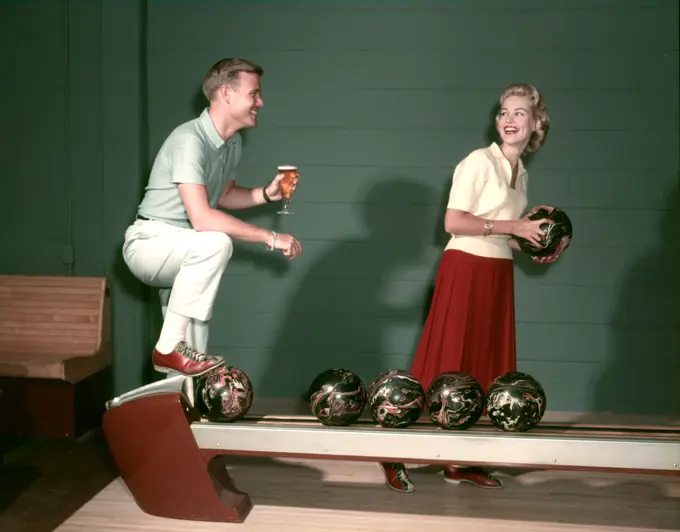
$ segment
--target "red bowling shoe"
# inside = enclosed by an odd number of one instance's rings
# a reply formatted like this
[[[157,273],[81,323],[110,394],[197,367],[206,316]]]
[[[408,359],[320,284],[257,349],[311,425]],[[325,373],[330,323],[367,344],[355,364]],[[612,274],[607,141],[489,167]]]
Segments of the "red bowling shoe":
[[[224,364],[223,358],[219,356],[208,355],[201,353],[187,345],[185,341],[181,341],[176,346],[174,350],[168,354],[161,354],[158,350],[154,349],[152,359],[154,366],[157,371],[167,373],[171,371],[177,372],[186,376],[193,377],[201,375]]]
[[[457,484],[464,483],[468,483],[481,488],[490,489],[498,489],[502,488],[503,484],[501,480],[495,477],[489,475],[479,468],[473,467],[465,467],[461,468],[450,465],[446,465],[443,470],[444,476],[444,480],[449,483]]]
[[[400,463],[379,463],[379,465],[383,470],[388,487],[392,490],[405,493],[414,491],[415,487],[409,478],[408,473],[404,465]]]

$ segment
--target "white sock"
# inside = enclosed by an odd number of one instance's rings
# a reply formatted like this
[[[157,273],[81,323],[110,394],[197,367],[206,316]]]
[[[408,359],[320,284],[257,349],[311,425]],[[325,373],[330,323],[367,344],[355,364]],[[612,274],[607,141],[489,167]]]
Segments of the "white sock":
[[[190,321],[189,317],[183,316],[167,310],[160,335],[159,339],[156,345],[156,349],[162,354],[168,354],[173,351],[177,343],[186,339],[186,332]]]
[[[186,340],[189,346],[195,349],[201,353],[207,353],[207,349],[209,333],[209,322],[201,321],[194,318],[191,321],[186,334]]]

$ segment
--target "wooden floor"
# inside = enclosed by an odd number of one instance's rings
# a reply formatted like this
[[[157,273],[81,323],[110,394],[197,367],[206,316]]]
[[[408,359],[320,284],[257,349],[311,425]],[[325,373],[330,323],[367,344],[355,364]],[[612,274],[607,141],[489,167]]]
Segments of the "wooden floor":
[[[146,515],[137,506],[120,479],[115,480],[57,528],[57,532],[125,532],[226,531],[293,531],[297,532],[344,531],[398,532],[433,531],[586,531],[680,530],[680,478],[575,472],[505,471],[499,473],[505,484],[504,490],[485,490],[466,485],[445,484],[437,469],[429,466],[415,467],[410,470],[417,490],[410,494],[395,493],[385,487],[380,469],[373,463],[235,457],[230,459],[230,473],[240,489],[250,494],[255,507],[244,524],[222,524],[167,520]]]

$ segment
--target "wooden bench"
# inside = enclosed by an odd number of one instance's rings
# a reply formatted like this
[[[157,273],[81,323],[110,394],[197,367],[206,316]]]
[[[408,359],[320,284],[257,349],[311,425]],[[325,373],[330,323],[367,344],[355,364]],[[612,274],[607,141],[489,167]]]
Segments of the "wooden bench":
[[[112,354],[109,293],[107,279],[99,277],[55,276],[0,275],[0,396],[0,433],[50,437],[76,437],[100,424],[107,400],[112,394]]]

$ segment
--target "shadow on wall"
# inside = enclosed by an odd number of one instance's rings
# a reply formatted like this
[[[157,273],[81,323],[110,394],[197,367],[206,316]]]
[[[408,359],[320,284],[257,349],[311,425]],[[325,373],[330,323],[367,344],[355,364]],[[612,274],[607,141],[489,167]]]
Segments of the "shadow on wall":
[[[329,251],[310,268],[292,296],[273,346],[268,366],[258,387],[263,397],[290,397],[305,398],[309,384],[318,373],[332,367],[345,367],[358,373],[366,384],[390,365],[384,339],[394,327],[418,325],[424,307],[420,294],[410,302],[409,296],[391,298],[396,289],[391,279],[400,269],[421,263],[430,240],[422,236],[430,233],[433,221],[435,196],[432,189],[401,177],[386,177],[382,182],[371,188],[363,202],[357,204],[367,228],[367,236],[334,243]]]
[[[192,97],[191,104],[191,108],[192,116],[196,117],[208,106],[208,102],[205,96],[202,91],[202,87],[199,87]]]
[[[124,241],[124,234],[128,226],[134,222],[137,208],[143,197],[152,163],[146,163],[142,168],[138,185],[137,200],[129,211],[126,223],[121,224],[113,244],[112,263],[110,269],[113,281],[116,285],[118,291],[126,295],[126,300],[133,300],[143,308],[142,313],[144,322],[143,326],[145,332],[149,332],[149,318],[158,300],[157,290],[152,289],[137,279],[130,271],[123,258],[122,252]],[[122,365],[126,373],[132,368],[139,368],[139,375],[143,385],[159,378],[151,363],[151,353],[156,339],[152,342],[149,335],[143,334],[139,347],[133,352],[125,352],[113,362]],[[116,326],[114,340],[124,332]],[[114,299],[112,305],[128,304]],[[133,381],[138,380],[132,376]]]
[[[680,253],[678,245],[678,236],[680,229],[680,192],[676,186],[668,192],[666,208],[659,213],[659,233],[657,248],[637,259],[621,284],[621,293],[610,321],[613,344],[612,359],[599,380],[594,393],[593,410],[597,412],[611,412],[619,414],[673,416],[680,416],[680,326],[679,269]]]

